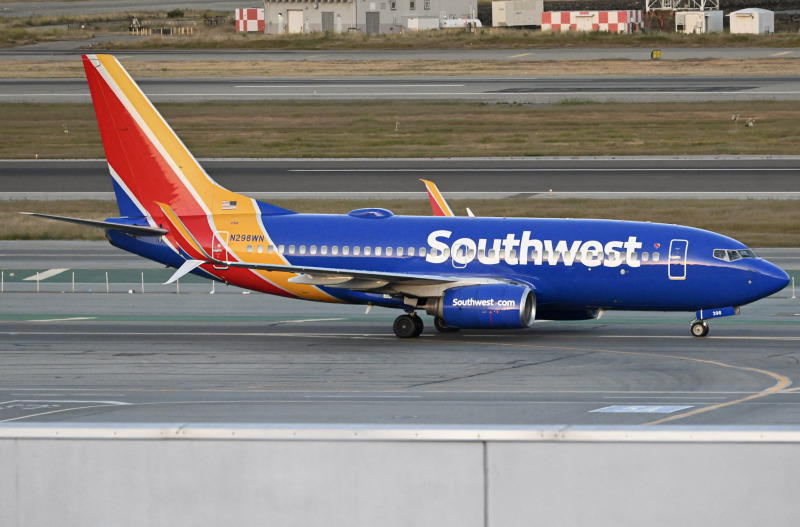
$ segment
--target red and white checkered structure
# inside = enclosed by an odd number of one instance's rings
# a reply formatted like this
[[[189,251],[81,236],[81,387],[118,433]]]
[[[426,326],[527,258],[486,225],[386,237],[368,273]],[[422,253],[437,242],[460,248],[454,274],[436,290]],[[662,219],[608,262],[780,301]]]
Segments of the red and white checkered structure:
[[[265,28],[265,13],[263,8],[243,8],[235,10],[236,22],[236,31],[243,32],[264,32]]]
[[[542,31],[599,31],[615,33],[630,33],[643,27],[644,13],[640,10],[631,10],[627,11],[583,11],[561,12],[543,12],[541,27]]]

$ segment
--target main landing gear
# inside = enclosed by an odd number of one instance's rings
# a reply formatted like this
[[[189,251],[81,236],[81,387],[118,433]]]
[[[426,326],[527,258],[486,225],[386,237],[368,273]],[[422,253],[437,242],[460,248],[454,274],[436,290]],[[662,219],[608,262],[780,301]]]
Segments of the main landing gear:
[[[422,333],[424,326],[422,319],[412,311],[411,313],[402,315],[396,318],[393,325],[393,329],[397,337],[402,338],[416,338]]]
[[[691,331],[693,336],[698,337],[704,337],[708,335],[709,331],[709,326],[705,320],[694,320],[691,324]]]
[[[393,329],[397,337],[402,338],[416,338],[422,333],[424,326],[422,319],[412,311],[411,313],[402,315],[396,318],[393,325]],[[439,317],[434,317],[434,325],[439,332],[447,333],[459,331],[459,328],[449,326]]]

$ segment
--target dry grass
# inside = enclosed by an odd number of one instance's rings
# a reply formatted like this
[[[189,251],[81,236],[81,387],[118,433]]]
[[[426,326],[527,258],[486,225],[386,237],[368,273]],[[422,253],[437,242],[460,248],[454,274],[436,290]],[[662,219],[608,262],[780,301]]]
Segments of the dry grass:
[[[547,32],[486,27],[472,33],[462,30],[428,31],[370,35],[359,33],[323,33],[271,35],[236,33],[223,29],[216,34],[203,34],[187,38],[164,37],[156,38],[128,39],[110,43],[107,49],[277,49],[286,50],[381,49],[508,49],[589,48],[609,48],[632,47],[650,49],[664,47],[747,47],[751,46],[772,47],[795,47],[800,45],[800,36],[793,32],[774,33],[770,35],[741,35],[725,33],[698,35],[656,32],[628,34],[617,34],[597,32]]]
[[[460,214],[468,205],[478,216],[538,217],[547,218],[599,218],[683,224],[706,229],[733,237],[752,247],[796,247],[800,238],[800,223],[797,216],[797,201],[725,200],[679,200],[621,199],[614,200],[576,199],[530,199],[518,198],[498,200],[450,200],[451,207]],[[19,215],[19,211],[37,212],[94,219],[105,219],[119,214],[113,202],[92,201],[24,202],[0,202],[0,239],[101,239],[104,233],[99,230]],[[418,200],[396,200],[384,202],[377,200],[277,200],[274,204],[296,211],[314,213],[345,213],[355,208],[368,207],[387,207],[397,214],[420,215],[432,215],[427,198],[422,197]]]
[[[559,61],[509,60],[486,61],[470,60],[390,60],[384,61],[352,60],[300,61],[231,61],[220,67],[220,61],[152,61],[124,60],[124,65],[134,78],[178,77],[182,78],[203,77],[340,77],[363,76],[606,76],[714,76],[729,75],[734,71],[736,75],[787,76],[800,76],[800,58],[772,58],[767,60],[727,59],[673,60],[654,61],[647,59],[648,51],[642,50],[642,60],[589,60]],[[0,78],[82,78],[85,74],[81,61],[9,61],[3,62]]]
[[[197,157],[398,157],[499,156],[753,154],[796,154],[800,138],[800,106],[771,101],[674,104],[567,103],[556,105],[517,105],[499,104],[385,101],[381,102],[279,102],[182,104],[158,104],[160,110]],[[100,158],[105,157],[93,113],[89,104],[0,104],[0,122],[15,124],[0,128],[0,158]],[[730,116],[734,113],[756,118],[755,128],[732,124]]]

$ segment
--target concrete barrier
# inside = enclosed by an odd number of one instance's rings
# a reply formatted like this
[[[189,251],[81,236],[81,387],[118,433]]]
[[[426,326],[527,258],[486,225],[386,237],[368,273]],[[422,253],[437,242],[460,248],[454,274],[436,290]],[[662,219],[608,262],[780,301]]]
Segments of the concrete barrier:
[[[0,425],[0,525],[5,526],[140,526],[319,526],[447,526],[616,525],[725,525],[792,524],[800,512],[794,484],[800,467],[800,428],[744,429],[694,429],[670,427],[619,429],[576,427],[421,427],[261,425],[24,425],[8,423]]]

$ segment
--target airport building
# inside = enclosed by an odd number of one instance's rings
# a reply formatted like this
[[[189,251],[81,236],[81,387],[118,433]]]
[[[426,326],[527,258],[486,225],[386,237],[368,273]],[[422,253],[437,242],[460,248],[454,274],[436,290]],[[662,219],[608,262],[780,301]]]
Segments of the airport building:
[[[265,0],[263,9],[237,9],[237,31],[260,31],[270,34],[359,31],[369,34],[386,33],[399,33],[407,30],[430,29],[449,27],[464,27],[466,23],[454,26],[453,22],[476,20],[475,11],[477,4],[474,0]],[[239,24],[240,12],[246,12],[245,16],[255,15],[263,19],[263,24]]]
[[[730,18],[730,33],[768,34],[774,32],[775,24],[773,11],[756,8],[749,8],[733,12],[728,15]]]

